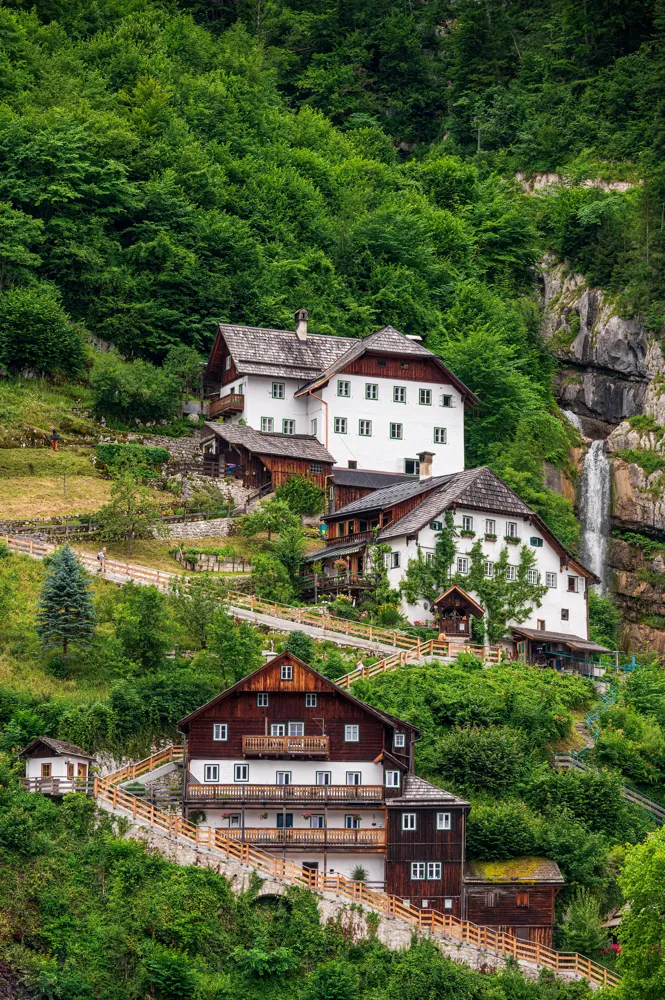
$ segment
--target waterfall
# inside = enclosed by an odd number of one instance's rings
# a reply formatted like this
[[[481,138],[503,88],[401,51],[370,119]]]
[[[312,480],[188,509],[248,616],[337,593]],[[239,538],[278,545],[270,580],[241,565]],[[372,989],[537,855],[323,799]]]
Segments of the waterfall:
[[[583,434],[582,426],[580,417],[575,413],[573,411],[565,409],[561,411],[570,423],[577,429],[580,434]]]
[[[611,508],[610,485],[610,467],[603,440],[595,440],[591,444],[585,457],[580,496],[580,518],[582,525],[581,559],[601,580],[600,590],[604,590],[606,585],[607,545],[610,529],[610,512]]]

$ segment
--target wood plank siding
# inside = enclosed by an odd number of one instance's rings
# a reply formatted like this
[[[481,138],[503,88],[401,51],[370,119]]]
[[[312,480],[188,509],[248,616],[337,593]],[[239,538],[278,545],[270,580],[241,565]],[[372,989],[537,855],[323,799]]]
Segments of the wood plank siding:
[[[403,808],[392,805],[388,810],[386,849],[386,891],[405,899],[409,899],[412,906],[421,909],[423,900],[427,900],[429,908],[462,916],[464,846],[465,840],[465,812],[463,808],[441,805],[425,808],[409,807],[406,803]],[[411,866],[413,862],[440,862],[442,867],[441,879],[411,879]],[[436,830],[437,811],[451,812],[451,830]],[[416,813],[416,830],[402,830],[402,813]],[[444,910],[444,898],[453,899],[453,908]]]
[[[467,913],[465,917],[472,922],[493,927],[498,930],[502,930],[524,939],[551,947],[553,928],[555,920],[555,902],[557,887],[545,885],[501,885],[489,884],[481,886],[466,886]],[[526,906],[518,906],[518,901],[527,902]],[[488,905],[493,900],[496,905]]]
[[[365,355],[351,362],[342,369],[340,373],[394,379],[405,381],[430,382],[445,384],[445,375],[441,368],[436,362],[425,357],[410,356],[407,360],[404,356],[391,357],[384,355],[373,355],[369,351]]]
[[[305,459],[288,458],[280,456],[270,456],[261,454],[259,457],[265,468],[269,470],[271,476],[273,489],[276,489],[288,481],[292,476],[297,475],[305,476],[323,490],[332,476],[333,464],[315,463]]]

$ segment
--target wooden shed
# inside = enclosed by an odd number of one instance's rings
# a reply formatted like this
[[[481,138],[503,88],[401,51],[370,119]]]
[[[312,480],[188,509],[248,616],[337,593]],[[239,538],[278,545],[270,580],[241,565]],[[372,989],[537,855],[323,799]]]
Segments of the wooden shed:
[[[474,923],[492,927],[521,939],[551,947],[555,920],[555,899],[565,882],[556,862],[544,858],[528,856],[505,861],[467,862],[464,871],[466,918]]]
[[[444,638],[454,636],[468,638],[471,634],[471,621],[474,616],[479,619],[484,616],[484,609],[469,595],[457,585],[452,585],[432,603],[438,618],[440,633]]]

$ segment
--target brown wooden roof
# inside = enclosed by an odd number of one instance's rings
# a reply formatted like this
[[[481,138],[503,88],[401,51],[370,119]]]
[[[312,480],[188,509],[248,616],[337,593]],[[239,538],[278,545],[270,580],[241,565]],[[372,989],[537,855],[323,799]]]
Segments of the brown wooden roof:
[[[69,755],[82,757],[91,760],[95,759],[88,752],[73,744],[63,741],[44,736],[40,736],[35,738],[20,751],[18,756],[39,756],[37,752],[40,745],[43,746],[54,753],[58,756],[65,756]]]
[[[575,635],[548,631],[536,629],[527,628],[521,626],[510,626],[511,630],[516,634],[533,640],[554,642],[567,644],[572,648],[583,650],[590,652],[607,653],[613,651],[605,647],[594,642]]]
[[[445,591],[433,602],[433,606],[436,606],[440,603],[444,602],[447,597],[454,591],[467,602],[471,607],[474,616],[480,618],[484,616],[485,610],[471,597],[460,587],[456,585],[453,585]]]
[[[252,454],[292,458],[328,464],[333,464],[335,460],[331,454],[317,438],[309,435],[289,435],[273,433],[264,433],[242,424],[206,422],[205,426],[210,431],[230,444],[242,446]]]
[[[227,324],[220,324],[215,341],[209,357],[207,370],[209,374],[221,369],[225,343],[239,375],[250,374],[301,380],[313,378],[357,341],[351,338],[326,335],[308,334],[305,341],[299,340],[294,331]]]

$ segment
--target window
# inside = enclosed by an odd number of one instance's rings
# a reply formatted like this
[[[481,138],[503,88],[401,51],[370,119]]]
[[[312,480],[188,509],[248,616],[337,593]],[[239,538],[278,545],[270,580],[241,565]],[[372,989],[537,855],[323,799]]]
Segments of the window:
[[[359,435],[368,437],[372,435],[372,421],[365,419],[359,419]]]
[[[447,812],[437,812],[437,822],[436,826],[437,830],[451,830],[451,813]]]
[[[561,620],[564,621],[569,621],[569,609],[563,609],[562,607],[561,612]]]
[[[416,813],[402,813],[402,827],[401,827],[403,831],[416,831]]]
[[[443,427],[434,427],[434,443],[439,444],[447,444],[447,429]]]
[[[543,631],[547,630],[546,629],[546,624],[545,620],[537,620],[537,629]]]
[[[228,738],[228,724],[215,723],[213,726],[213,741],[226,741]]]
[[[234,764],[234,782],[249,782],[249,764]]]
[[[293,668],[291,664],[283,664],[281,667],[281,671],[280,675],[282,680],[293,680]]]
[[[536,569],[528,569],[527,573],[528,584],[536,585],[540,583],[540,572]]]
[[[274,419],[271,417],[261,417],[261,431],[264,433],[272,433],[274,430]]]
[[[292,784],[292,772],[288,771],[276,771],[276,784],[283,786],[288,786]]]
[[[462,518],[462,531],[473,531],[473,516],[464,515]]]
[[[359,741],[359,725],[345,725],[344,729],[345,735],[344,737],[346,742],[355,742]]]
[[[394,551],[388,554],[389,562],[389,568],[394,569],[400,567],[400,553]]]
[[[310,472],[315,473],[322,473],[323,469],[322,470],[322,465],[315,463],[310,465]]]
[[[403,434],[403,425],[400,423],[390,423],[390,439],[395,440],[402,440]]]
[[[293,828],[293,813],[282,813],[278,812],[276,818],[277,820],[276,825],[278,829],[289,829]]]
[[[269,701],[269,697],[268,693],[257,693],[257,707],[268,707]]]
[[[41,778],[51,778],[51,763],[42,763],[41,768]]]
[[[219,782],[219,764],[209,764],[204,766],[204,783]]]
[[[324,829],[324,815],[319,814],[317,815],[312,815],[310,818],[310,828],[315,829]]]
[[[379,388],[378,384],[367,383],[365,386],[365,398],[368,400],[378,400],[379,396]]]
[[[316,786],[327,786],[331,784],[331,771],[316,771]]]
[[[427,880],[440,880],[442,876],[442,862],[427,862]]]
[[[469,570],[469,559],[466,557],[457,557],[457,572],[464,575],[468,574]]]
[[[530,545],[533,547],[543,547],[543,538],[536,536],[530,536]]]
[[[508,565],[505,569],[505,579],[508,581],[516,581],[516,567],[513,565]]]
[[[357,815],[351,814],[346,814],[344,819],[345,819],[344,825],[346,829],[358,829],[360,826],[360,820]]]
[[[229,828],[240,828],[241,824],[241,818],[240,814],[233,814],[228,817],[229,819]]]
[[[317,707],[317,693],[306,693],[306,708],[313,708]]]
[[[405,747],[406,743],[406,733],[394,733],[394,748],[401,748]]]
[[[357,461],[355,460],[349,460],[347,463],[348,468],[351,469],[357,469]]]
[[[510,522],[506,522],[506,536],[513,538],[518,537],[518,527],[517,522],[508,521]]]
[[[338,434],[347,434],[347,418],[341,417],[334,417],[334,432]]]
[[[399,403],[406,403],[406,386],[393,386],[393,401]]]
[[[546,572],[546,584],[548,588],[556,589],[558,585],[557,574],[553,572]]]
[[[568,576],[567,591],[571,593],[578,593],[578,582],[579,578],[576,576]]]
[[[494,577],[494,562],[487,560],[484,564],[484,576],[490,579]]]
[[[318,418],[313,418],[310,423],[310,430],[312,436],[316,437],[318,432]]]
[[[300,737],[305,735],[305,726],[304,722],[288,722],[288,736]]]
[[[485,895],[485,906],[489,908],[494,908],[498,906],[498,891],[488,891]]]
[[[443,522],[439,521],[433,521],[428,525],[432,531],[441,531],[443,527]]]
[[[362,785],[362,776],[361,772],[352,771],[350,772],[346,772],[346,785]]]
[[[451,898],[444,898],[444,910],[452,910],[453,908],[453,899]]]
[[[496,523],[494,519],[486,519],[485,524],[485,534],[496,535]]]
[[[337,394],[338,396],[347,398],[351,396],[351,385],[350,381],[342,380],[338,380],[337,385]]]
[[[225,359],[225,370],[230,370],[231,366],[231,356],[227,355]]]
[[[285,383],[277,382],[272,382],[272,397],[276,399],[285,399]]]
[[[399,788],[400,786],[400,772],[397,770],[387,770],[385,773],[385,783],[386,787]]]
[[[387,362],[385,361],[387,360],[377,360],[377,366],[380,367],[386,367]]]
[[[425,879],[426,875],[426,867],[425,863],[421,862],[411,862],[411,879],[416,880]]]
[[[284,723],[272,723],[270,727],[270,736],[286,736],[286,727]]]
[[[410,475],[419,475],[420,471],[420,461],[416,459],[405,459],[405,474]]]
[[[452,395],[446,394],[442,394],[440,398],[440,406],[448,408],[452,407]]]
[[[528,892],[518,892],[516,895],[516,906],[519,908],[529,908],[529,896]]]
[[[282,424],[282,433],[286,435],[295,435],[296,431],[296,423],[294,419],[283,419]]]
[[[422,389],[422,387],[419,391],[419,404],[428,406],[432,404],[432,389]]]

